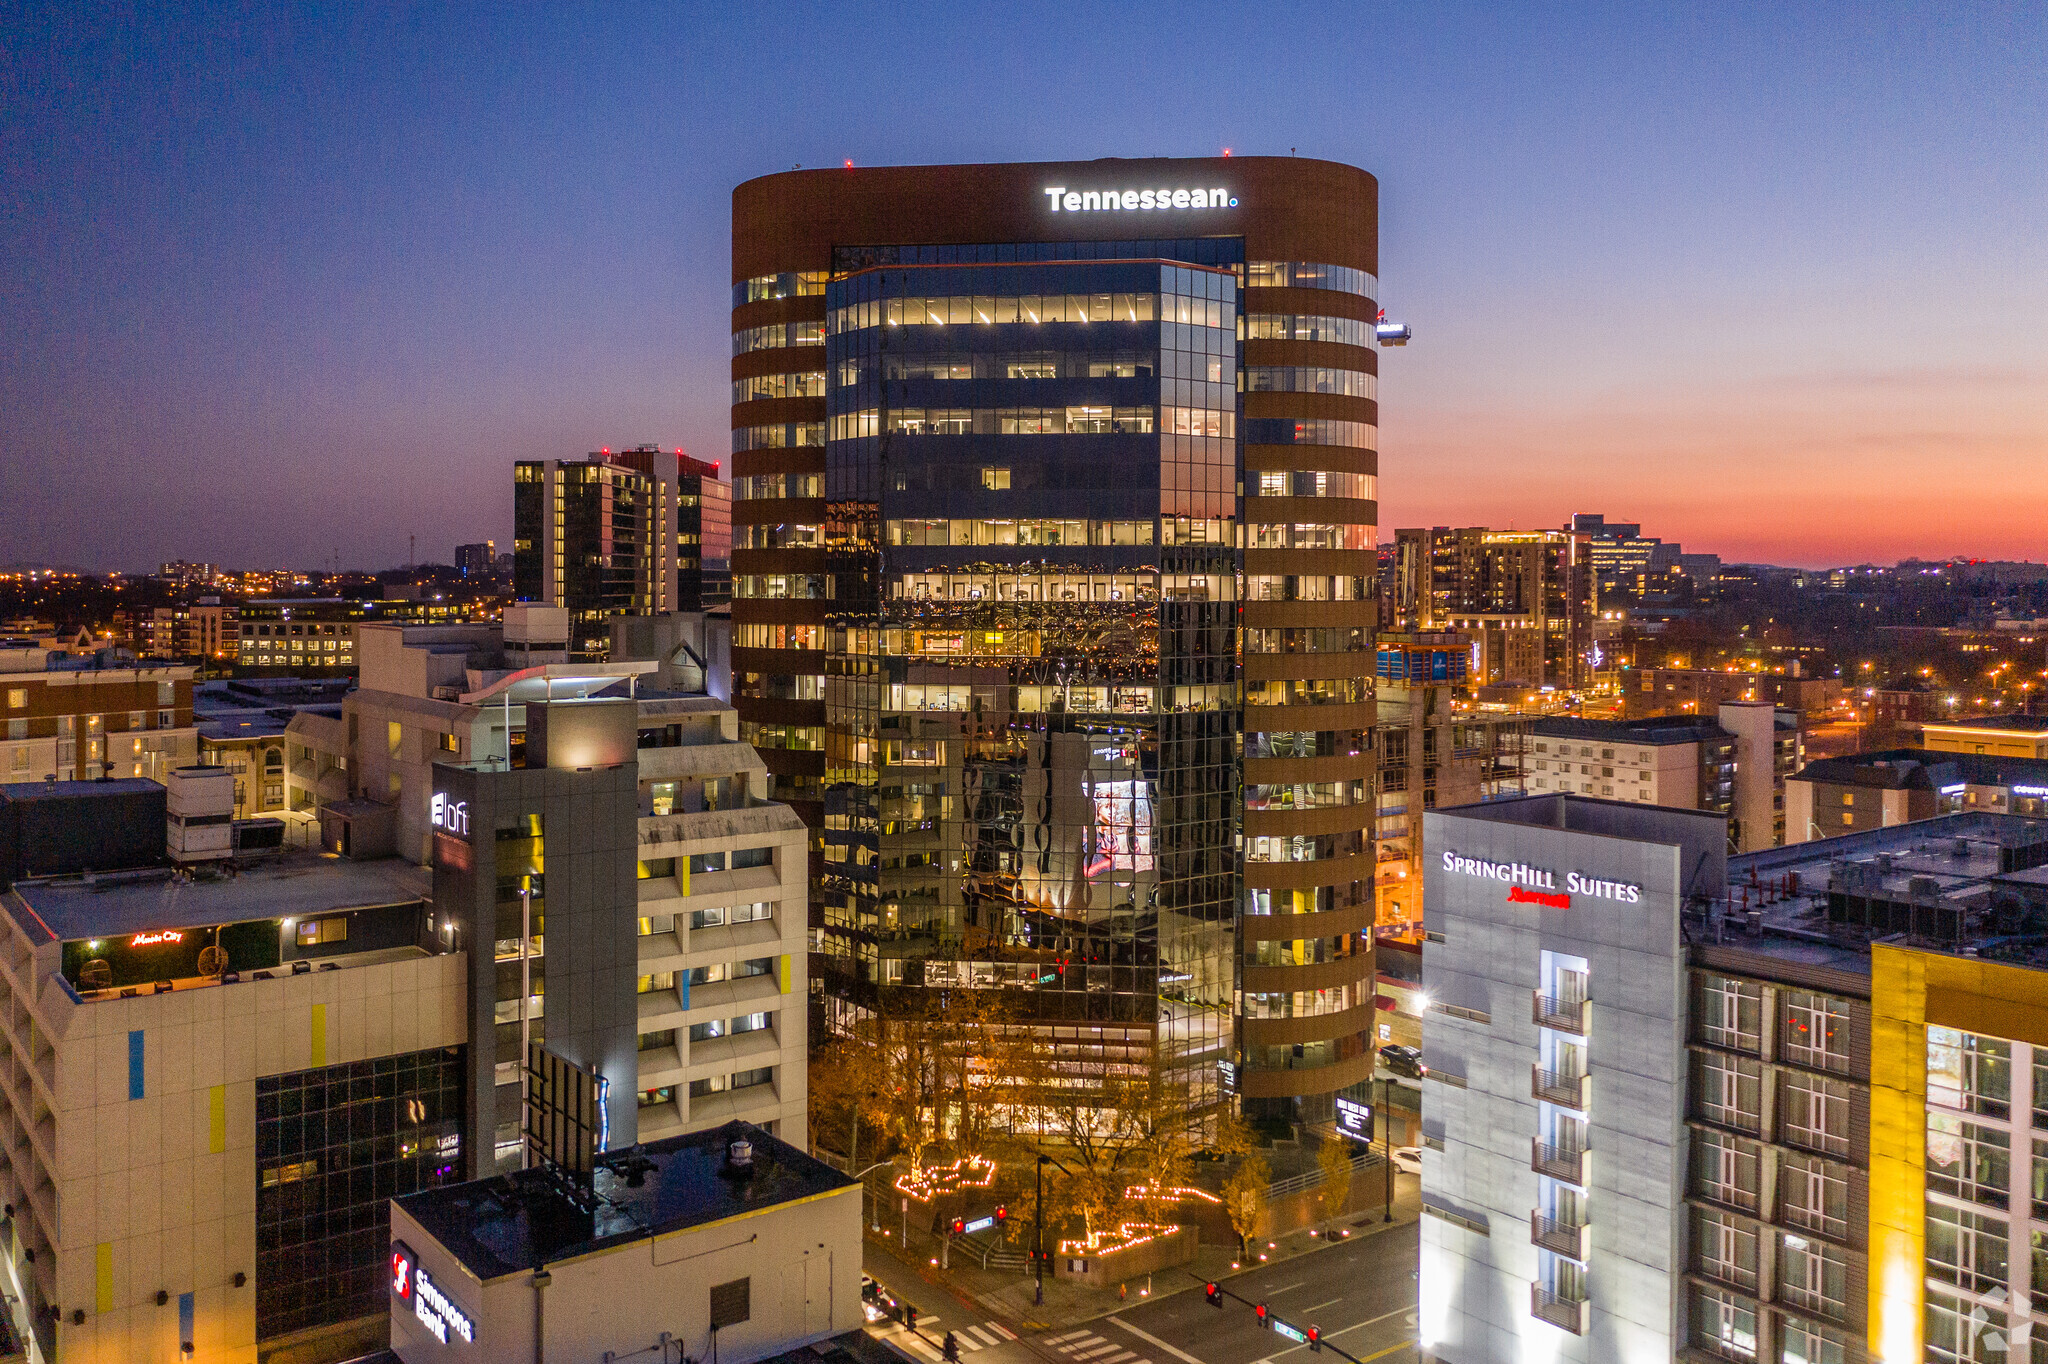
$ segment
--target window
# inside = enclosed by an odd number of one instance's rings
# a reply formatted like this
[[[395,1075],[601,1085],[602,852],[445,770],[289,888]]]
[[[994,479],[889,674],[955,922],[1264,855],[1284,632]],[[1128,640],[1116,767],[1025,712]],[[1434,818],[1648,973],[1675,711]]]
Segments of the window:
[[[1791,1144],[1839,1156],[1848,1154],[1849,1098],[1847,1086],[1837,1081],[1788,1073],[1783,1078],[1780,1100],[1780,1138]]]
[[[1927,1028],[1927,1102],[1950,1109],[2001,1119],[2010,1117],[2011,1043],[1934,1025]]]
[[[1755,1054],[1761,1050],[1760,1022],[1761,990],[1757,984],[1726,977],[1701,976],[1699,1017],[1701,1040],[1713,1045]]]
[[[2009,1137],[2005,1132],[1965,1120],[1950,1113],[1928,1112],[1927,1183],[1930,1188],[1969,1202],[2003,1209],[2009,1204]]]
[[[644,975],[638,978],[636,993],[643,994],[675,989],[675,972],[667,971]]]
[[[731,1079],[731,1088],[737,1090],[771,1084],[773,1080],[773,1067],[761,1067],[735,1073]]]
[[[1836,1168],[1821,1158],[1796,1156],[1789,1153],[1782,1158],[1778,1180],[1779,1220],[1804,1229],[1839,1238],[1848,1234],[1848,1193],[1846,1181]]]
[[[2038,1313],[2048,1311],[2048,1232],[2032,1230],[2029,1237],[2030,1265],[2030,1291],[2033,1310]]]
[[[1926,1263],[1929,1276],[1978,1294],[2004,1290],[2009,1276],[2010,1230],[2007,1221],[1929,1201],[1926,1210]],[[2036,1264],[2040,1264],[2040,1250],[2035,1250]]]
[[[984,489],[997,490],[1008,490],[1011,486],[1011,469],[1006,466],[985,466],[981,468],[981,485]]]
[[[1925,1327],[1926,1359],[1951,1364],[2006,1364],[2008,1353],[2008,1318],[2006,1312],[1984,1307],[1931,1289],[1927,1292],[1924,1321]]]
[[[1846,1364],[1847,1357],[1846,1346],[1842,1336],[1821,1326],[1786,1317],[1782,1330],[1782,1364]]]
[[[1788,991],[1785,996],[1785,1010],[1781,1020],[1780,1057],[1794,1064],[1844,1073],[1850,1068],[1848,1015],[1844,1003],[1825,996],[1801,991]]]
[[[713,853],[692,855],[689,859],[689,871],[694,875],[726,870],[726,856],[723,852]]]
[[[1761,1069],[1752,1062],[1713,1055],[1699,1055],[1696,1061],[1700,1113],[1707,1121],[1757,1134],[1761,1127]]]
[[[772,849],[767,847],[734,850],[731,856],[731,865],[734,870],[739,869],[770,866],[772,862]]]
[[[1792,1233],[1785,1233],[1779,1257],[1778,1297],[1806,1310],[1837,1317],[1843,1314],[1847,1299],[1847,1267],[1840,1251],[1829,1244]]]
[[[642,1052],[672,1047],[676,1044],[675,1032],[673,1028],[638,1034],[637,1051]]]
[[[740,979],[770,974],[775,970],[776,960],[773,956],[746,960],[736,963],[733,972],[733,979]]]
[[[1757,1281],[1757,1238],[1755,1230],[1730,1214],[1697,1210],[1694,1214],[1694,1267],[1700,1274],[1754,1293]]]
[[[1746,1361],[1756,1359],[1756,1311],[1731,1295],[1714,1290],[1695,1289],[1692,1317],[1692,1344],[1697,1348],[1724,1359]]]
[[[641,916],[638,921],[639,936],[650,936],[663,933],[673,933],[675,916],[666,914]]]
[[[7,692],[7,704],[10,709],[25,709],[28,704],[28,693],[26,688],[9,688]]]
[[[674,1086],[664,1086],[649,1090],[641,1091],[638,1096],[638,1107],[645,1108],[673,1102],[675,1095]]]
[[[296,927],[296,942],[299,947],[305,947],[345,941],[347,937],[348,916],[335,916],[326,918],[301,920]]]

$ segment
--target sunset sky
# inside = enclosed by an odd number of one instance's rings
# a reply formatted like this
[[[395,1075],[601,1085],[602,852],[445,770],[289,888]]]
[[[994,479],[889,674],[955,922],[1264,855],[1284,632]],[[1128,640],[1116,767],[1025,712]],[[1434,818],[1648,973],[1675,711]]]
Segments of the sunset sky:
[[[241,564],[377,566],[450,556],[457,541],[510,538],[511,462],[651,440],[727,459],[729,192],[740,180],[797,165],[1263,153],[1316,155],[1365,167],[1382,182],[1381,301],[1417,338],[1382,357],[1381,524],[1552,525],[1591,510],[1730,559],[1822,565],[1919,555],[2048,558],[2048,10],[2017,6],[753,5],[494,10],[396,5],[194,14],[148,5],[81,22],[76,5],[10,7],[0,39],[0,559],[134,568],[181,556]]]

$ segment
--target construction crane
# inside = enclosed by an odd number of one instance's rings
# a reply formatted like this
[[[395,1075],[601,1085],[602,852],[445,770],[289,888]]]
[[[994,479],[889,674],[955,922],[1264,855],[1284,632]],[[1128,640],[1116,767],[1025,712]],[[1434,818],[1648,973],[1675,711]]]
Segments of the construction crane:
[[[1389,322],[1385,309],[1380,309],[1375,320],[1376,340],[1381,347],[1405,346],[1412,337],[1412,329],[1408,324],[1400,322]]]

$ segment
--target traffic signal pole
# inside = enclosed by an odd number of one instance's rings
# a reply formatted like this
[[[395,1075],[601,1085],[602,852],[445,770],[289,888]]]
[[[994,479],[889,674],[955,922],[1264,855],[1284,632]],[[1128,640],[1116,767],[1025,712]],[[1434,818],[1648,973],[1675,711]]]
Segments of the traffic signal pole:
[[[1227,1298],[1253,1308],[1262,1329],[1272,1330],[1306,1345],[1312,1351],[1329,1350],[1354,1364],[1366,1364],[1359,1357],[1322,1338],[1319,1328],[1315,1326],[1299,1327],[1274,1315],[1267,1304],[1243,1297],[1220,1284],[1189,1272],[1190,1277],[1204,1283],[1211,1305],[1221,1306],[1219,1299]]]

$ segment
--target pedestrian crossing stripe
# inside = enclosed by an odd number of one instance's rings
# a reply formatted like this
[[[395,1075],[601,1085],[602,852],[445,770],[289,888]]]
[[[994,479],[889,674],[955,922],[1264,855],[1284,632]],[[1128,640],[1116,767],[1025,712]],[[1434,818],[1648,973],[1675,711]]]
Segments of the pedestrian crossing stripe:
[[[965,1326],[953,1332],[956,1340],[963,1351],[976,1351],[1001,1344],[1005,1341],[1018,1339],[1016,1335],[998,1322],[991,1320],[982,1324]],[[927,1332],[941,1320],[935,1316],[920,1314],[919,1331],[915,1333],[905,1329],[899,1333],[901,1339],[923,1348],[918,1352],[936,1360],[943,1356]],[[943,1332],[937,1338],[943,1341]]]
[[[1135,1352],[1107,1340],[1087,1329],[1062,1335],[1042,1338],[1042,1343],[1069,1357],[1073,1364],[1127,1364],[1153,1364],[1149,1358],[1138,1358]]]

